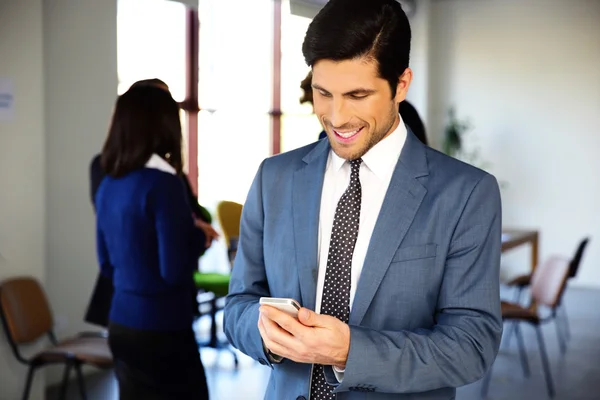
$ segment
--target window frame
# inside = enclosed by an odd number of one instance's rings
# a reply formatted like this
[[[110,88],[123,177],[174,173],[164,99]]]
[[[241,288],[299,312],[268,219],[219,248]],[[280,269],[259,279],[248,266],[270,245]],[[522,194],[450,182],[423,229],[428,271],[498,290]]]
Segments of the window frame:
[[[196,196],[198,195],[198,115],[201,110],[200,106],[198,89],[199,81],[199,59],[200,19],[198,9],[187,7],[186,12],[186,86],[185,99],[178,104],[185,114],[185,122],[187,126],[187,168],[189,181]],[[282,14],[282,0],[273,0],[273,43],[272,52],[273,56],[272,97],[269,114],[270,118],[270,143],[271,155],[279,154],[281,150],[281,122],[283,114],[281,110],[281,36]]]

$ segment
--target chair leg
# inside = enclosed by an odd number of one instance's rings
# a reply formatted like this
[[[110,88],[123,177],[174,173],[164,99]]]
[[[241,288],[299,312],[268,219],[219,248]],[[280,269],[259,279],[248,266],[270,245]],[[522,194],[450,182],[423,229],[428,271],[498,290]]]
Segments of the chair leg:
[[[547,386],[549,397],[553,398],[555,393],[554,387],[551,374],[549,363],[547,355],[541,327],[538,325],[535,327],[539,346],[541,358]]]
[[[67,390],[68,388],[70,371],[71,367],[72,367],[70,363],[66,363],[64,368],[62,384],[61,383],[61,388],[59,396],[59,400],[66,400]]]
[[[492,374],[492,372],[493,364],[489,369],[482,382],[481,393],[481,395],[482,399],[488,398],[487,397]]]
[[[515,332],[515,329],[517,322],[510,322],[508,328],[504,345],[505,348],[510,348],[510,343],[511,339]]]
[[[521,304],[521,300],[522,294],[524,287],[520,286],[519,286],[516,291],[516,294],[514,299],[514,303],[519,304]]]
[[[36,367],[34,365],[30,365],[29,368],[23,395],[23,400],[28,400],[32,384],[35,371]]]
[[[234,359],[234,363],[235,369],[237,369],[239,365],[239,361],[236,353],[235,350],[234,350],[230,348],[230,352],[232,353]]]
[[[510,348],[510,344],[512,337],[514,333],[514,324],[517,324],[515,323],[511,323],[505,339],[504,348]],[[521,300],[523,289],[523,287],[519,286],[518,286],[515,291],[515,295],[513,301],[516,304],[521,304]]]
[[[555,317],[555,324],[557,335],[558,340],[561,353],[564,354],[566,353],[566,339],[563,335],[562,331],[558,317]]]
[[[520,326],[518,322],[515,322],[515,332],[517,339],[517,341],[521,363],[523,370],[524,376],[528,379],[530,375],[530,371],[528,363],[527,356]]]
[[[210,334],[210,338],[209,347],[218,348],[217,325],[216,314],[217,312],[216,295],[210,302],[211,309],[210,314],[211,319]]]
[[[80,391],[80,395],[82,400],[87,400],[87,396],[85,387],[85,383],[82,371],[82,367],[80,363],[77,363],[75,366],[77,376],[78,384]]]
[[[560,310],[562,310],[563,318],[564,318],[565,334],[567,340],[570,340],[571,336],[570,327],[569,321],[567,313],[566,307],[563,302],[560,307]]]

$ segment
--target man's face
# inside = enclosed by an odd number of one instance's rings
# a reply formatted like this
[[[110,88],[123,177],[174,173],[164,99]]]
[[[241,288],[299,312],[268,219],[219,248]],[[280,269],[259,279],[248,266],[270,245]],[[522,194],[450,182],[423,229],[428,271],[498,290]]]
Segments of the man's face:
[[[407,69],[399,80],[397,87],[396,96],[392,98],[391,90],[388,82],[378,76],[377,62],[373,60],[361,58],[337,62],[330,60],[319,60],[313,67],[313,78],[312,82],[315,113],[326,131],[333,150],[340,157],[349,160],[360,158],[376,144],[395,130],[399,123],[398,104],[405,99],[412,76],[412,71]]]

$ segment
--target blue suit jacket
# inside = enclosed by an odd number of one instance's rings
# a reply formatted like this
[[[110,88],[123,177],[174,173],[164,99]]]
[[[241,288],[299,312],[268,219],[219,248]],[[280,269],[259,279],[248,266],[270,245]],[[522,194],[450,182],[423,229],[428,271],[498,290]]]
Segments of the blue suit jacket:
[[[349,353],[343,381],[338,384],[330,366],[325,368],[328,382],[335,385],[338,399],[451,399],[455,397],[455,388],[479,380],[495,360],[502,332],[499,292],[499,272],[501,241],[501,204],[497,182],[493,176],[438,152],[424,145],[409,131],[372,235],[349,318],[351,336]],[[318,257],[318,227],[322,185],[330,147],[328,141],[324,140],[291,152],[272,157],[262,163],[250,190],[243,211],[238,252],[234,264],[225,315],[225,331],[231,343],[245,353],[273,369],[265,398],[277,400],[308,398],[311,365],[285,360],[279,364],[271,364],[265,354],[257,326],[259,298],[265,296],[294,298],[307,308],[315,310]]]

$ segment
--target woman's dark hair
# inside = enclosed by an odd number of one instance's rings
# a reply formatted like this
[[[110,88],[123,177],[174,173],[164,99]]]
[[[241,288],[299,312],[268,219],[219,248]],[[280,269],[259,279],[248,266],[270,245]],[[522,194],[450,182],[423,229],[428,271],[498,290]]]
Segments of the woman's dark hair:
[[[182,170],[182,139],[181,126],[178,106],[168,91],[152,85],[140,85],[132,88],[118,98],[107,138],[103,148],[101,162],[103,170],[109,175],[116,177],[122,176],[136,169],[142,168],[154,153],[162,157],[172,165],[179,174]]]
[[[313,67],[316,62],[323,59],[338,61],[349,60],[364,57],[371,58],[377,62],[380,77],[388,81],[394,98],[399,79],[409,65],[409,60],[411,37],[411,31],[408,19],[397,0],[330,0],[312,21],[307,31],[302,48],[304,57],[308,66]]]
[[[165,82],[160,79],[156,78],[152,78],[150,79],[146,79],[137,81],[133,83],[130,87],[130,89],[133,88],[144,86],[154,86],[158,87],[163,88],[168,91],[169,87]]]

